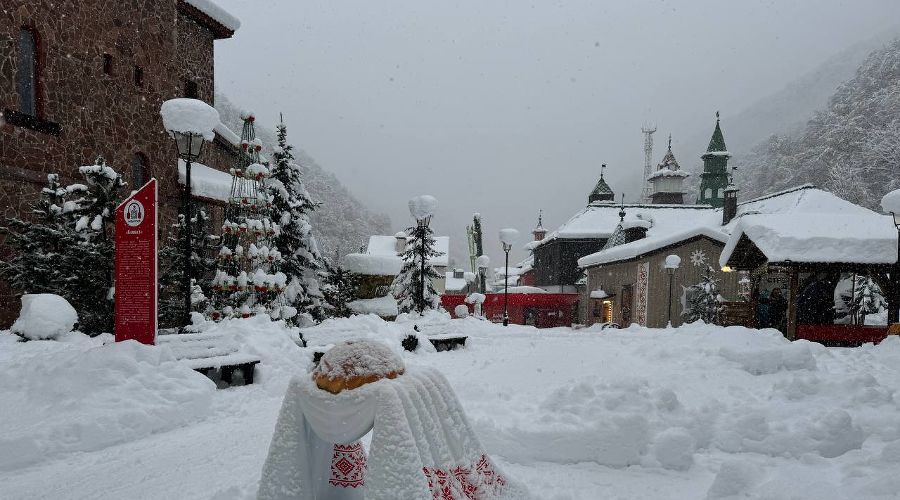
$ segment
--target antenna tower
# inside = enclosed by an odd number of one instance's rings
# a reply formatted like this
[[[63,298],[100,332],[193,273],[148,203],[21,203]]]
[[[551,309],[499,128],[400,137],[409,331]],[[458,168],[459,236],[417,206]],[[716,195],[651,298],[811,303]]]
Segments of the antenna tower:
[[[643,187],[641,195],[641,201],[648,203],[651,201],[651,195],[652,191],[650,182],[646,179],[652,174],[652,161],[653,139],[652,134],[656,132],[657,128],[655,124],[645,123],[641,130],[644,135],[644,149],[645,157],[643,177]]]

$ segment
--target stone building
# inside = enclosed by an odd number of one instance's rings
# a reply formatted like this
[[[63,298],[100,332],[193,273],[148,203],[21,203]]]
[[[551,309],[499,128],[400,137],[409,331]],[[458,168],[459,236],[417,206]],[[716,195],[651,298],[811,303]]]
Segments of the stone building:
[[[49,173],[59,173],[62,184],[79,181],[78,166],[91,164],[99,154],[124,177],[129,189],[135,189],[154,176],[159,180],[161,227],[167,228],[177,212],[180,200],[174,143],[163,129],[159,111],[162,101],[177,97],[193,97],[212,103],[214,95],[214,40],[232,37],[240,22],[207,0],[150,0],[131,2],[24,0],[4,0],[0,16],[0,188],[0,218],[24,214],[39,192]],[[236,157],[236,135],[221,125],[212,147],[206,147],[201,163],[225,171]],[[0,304],[14,304],[14,294],[0,282]],[[0,328],[10,321],[0,317]],[[2,307],[0,311],[10,312],[14,308]],[[213,207],[214,217],[222,210]]]

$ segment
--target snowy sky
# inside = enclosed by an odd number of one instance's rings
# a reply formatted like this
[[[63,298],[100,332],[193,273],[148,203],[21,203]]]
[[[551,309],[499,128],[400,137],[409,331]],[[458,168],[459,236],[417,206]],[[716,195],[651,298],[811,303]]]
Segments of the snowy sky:
[[[216,85],[238,105],[255,110],[262,123],[274,124],[282,110],[293,141],[331,171],[365,204],[390,216],[396,231],[411,223],[406,201],[417,194],[433,194],[441,203],[434,219],[435,232],[452,236],[452,257],[460,265],[466,260],[465,226],[478,211],[485,220],[485,247],[497,265],[501,254],[498,229],[511,225],[527,236],[542,208],[546,226],[552,230],[583,206],[603,163],[608,163],[607,179],[616,191],[625,191],[628,202],[637,196],[643,162],[641,124],[649,119],[678,140],[712,129],[715,110],[721,110],[727,138],[727,118],[755,101],[777,90],[840,50],[893,27],[900,15],[900,3],[893,0],[742,1],[700,0],[681,1],[637,0],[617,2],[575,1],[432,1],[216,0],[243,23],[235,37],[216,44]],[[683,166],[699,161],[700,151],[682,151],[678,157]],[[657,134],[657,157],[661,157],[661,136]],[[512,258],[525,256],[518,245]]]

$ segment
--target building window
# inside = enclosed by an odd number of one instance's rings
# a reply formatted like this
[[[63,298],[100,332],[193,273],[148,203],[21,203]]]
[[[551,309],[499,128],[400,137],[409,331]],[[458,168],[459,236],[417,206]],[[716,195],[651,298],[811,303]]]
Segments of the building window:
[[[723,198],[724,194],[724,192],[722,188],[719,188],[717,192],[717,197],[719,198]]]
[[[198,99],[199,95],[198,86],[196,82],[189,80],[185,81],[185,97],[190,98]]]
[[[144,87],[144,72],[143,68],[139,66],[134,66],[134,84],[139,87]]]
[[[138,189],[147,182],[146,165],[146,157],[141,153],[135,153],[133,156],[131,166],[132,173],[133,189]]]
[[[38,117],[39,85],[38,42],[35,31],[29,28],[20,29],[18,48],[18,60],[17,91],[19,99],[19,110],[22,114]]]
[[[704,199],[710,199],[712,198],[712,194],[713,192],[711,188],[707,188],[705,191]]]
[[[108,54],[103,54],[103,73],[107,75],[113,75],[113,60],[112,55]]]

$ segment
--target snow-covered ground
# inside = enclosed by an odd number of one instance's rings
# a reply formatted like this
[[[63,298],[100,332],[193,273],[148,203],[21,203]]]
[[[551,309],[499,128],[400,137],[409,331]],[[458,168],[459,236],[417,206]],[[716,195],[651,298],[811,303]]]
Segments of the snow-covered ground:
[[[487,449],[508,472],[527,484],[541,499],[726,499],[897,499],[900,489],[900,337],[855,349],[826,348],[806,342],[787,343],[777,332],[693,325],[671,330],[542,330],[512,325],[507,328],[473,319],[453,320],[436,314],[418,322],[424,334],[468,334],[467,348],[458,351],[403,353],[405,363],[435,366],[448,376]],[[71,333],[60,341],[15,342],[13,335],[0,334],[0,498],[185,499],[252,498],[288,377],[309,370],[312,349],[295,347],[294,331],[254,318],[217,325],[263,358],[256,385],[216,390],[209,380],[172,362],[168,350],[131,344],[109,345]],[[412,332],[413,322],[402,319],[394,324],[369,316],[329,321],[304,333],[313,345],[361,336],[380,339],[398,351],[400,339]]]

